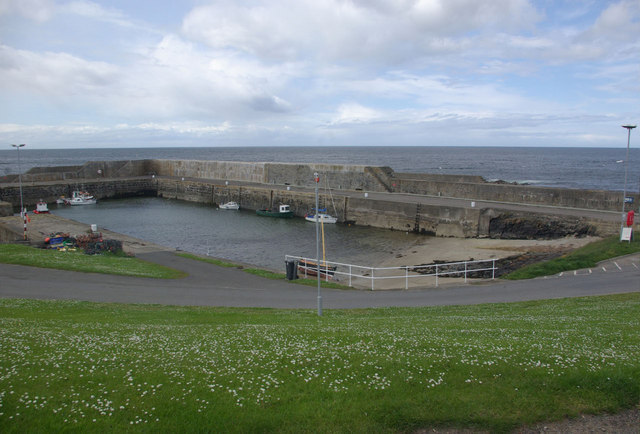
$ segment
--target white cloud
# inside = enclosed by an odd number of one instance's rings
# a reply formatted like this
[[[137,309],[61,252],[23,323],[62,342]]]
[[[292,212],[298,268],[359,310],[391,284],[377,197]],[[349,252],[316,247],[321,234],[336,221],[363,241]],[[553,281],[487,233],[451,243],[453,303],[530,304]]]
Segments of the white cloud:
[[[43,22],[49,20],[54,13],[55,7],[53,0],[0,0],[0,16],[7,15],[14,13],[37,22]]]
[[[373,121],[381,119],[383,116],[379,111],[366,107],[356,103],[345,103],[338,107],[336,116],[334,118],[331,123],[334,124],[361,123],[369,123]]]
[[[72,137],[94,135],[111,140],[127,137],[220,137],[248,140],[263,135],[283,140],[314,139],[331,130],[343,138],[364,135],[384,137],[392,132],[402,137],[441,136],[442,130],[463,125],[470,130],[498,134],[522,128],[559,131],[559,126],[583,129],[579,122],[586,113],[602,120],[617,112],[633,117],[638,107],[624,92],[638,91],[640,3],[636,0],[581,4],[578,13],[572,2],[538,2],[523,0],[341,0],[199,1],[187,14],[164,18],[160,26],[134,2],[120,2],[120,10],[105,1],[74,0],[69,2],[0,0],[0,24],[9,22],[13,30],[26,28],[21,39],[13,31],[0,29],[0,90],[21,103],[20,111],[0,107],[0,116],[7,121],[0,134],[25,133],[31,123],[35,134],[51,132]],[[159,13],[168,5],[158,0]]]
[[[281,0],[258,5],[247,6],[243,4],[220,2],[193,9],[182,22],[185,35],[217,49],[232,48],[268,60],[300,60],[310,58],[349,61],[366,59],[377,62],[387,59],[403,62],[432,53],[457,52],[463,47],[453,36],[465,36],[471,33],[492,31],[497,27],[515,30],[530,28],[538,17],[533,8],[525,0],[498,0],[490,2],[479,2],[475,0],[420,0],[397,3],[379,1],[374,3],[333,0],[319,2],[310,0],[287,1]]]
[[[101,61],[89,61],[64,53],[47,52],[43,53],[15,49],[5,45],[0,45],[0,87],[6,90],[13,89],[22,89],[30,93],[34,93],[57,100],[67,97],[94,95],[102,93],[102,89],[117,78],[118,68]]]

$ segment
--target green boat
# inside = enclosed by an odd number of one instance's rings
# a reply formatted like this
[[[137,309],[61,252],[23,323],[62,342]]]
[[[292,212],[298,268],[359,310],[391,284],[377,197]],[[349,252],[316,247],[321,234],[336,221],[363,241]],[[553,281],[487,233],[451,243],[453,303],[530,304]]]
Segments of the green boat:
[[[262,216],[272,217],[279,218],[293,218],[293,211],[291,211],[289,205],[280,205],[278,210],[260,209],[256,211],[257,215]]]

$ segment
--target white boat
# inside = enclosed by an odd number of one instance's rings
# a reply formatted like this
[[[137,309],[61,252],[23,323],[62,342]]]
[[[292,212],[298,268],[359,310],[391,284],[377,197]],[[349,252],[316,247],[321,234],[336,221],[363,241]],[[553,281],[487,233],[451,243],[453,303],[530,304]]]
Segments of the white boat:
[[[312,222],[316,222],[317,219],[320,223],[327,224],[333,224],[337,223],[337,218],[325,213],[321,212],[316,214],[310,213],[306,214],[305,216],[305,220]],[[325,210],[320,210],[323,211]]]
[[[74,191],[70,200],[68,200],[68,204],[73,205],[85,205],[94,204],[98,202],[93,196],[86,192],[78,191]]]
[[[47,203],[41,200],[36,204],[36,210],[35,208],[34,213],[38,214],[45,213],[49,213],[48,207]]]
[[[219,207],[220,209],[233,210],[238,210],[240,207],[238,203],[233,201],[231,201],[224,204],[220,204]]]
[[[82,205],[97,204],[97,199],[93,198],[88,199],[88,198],[77,197],[70,200],[69,203],[71,205]]]

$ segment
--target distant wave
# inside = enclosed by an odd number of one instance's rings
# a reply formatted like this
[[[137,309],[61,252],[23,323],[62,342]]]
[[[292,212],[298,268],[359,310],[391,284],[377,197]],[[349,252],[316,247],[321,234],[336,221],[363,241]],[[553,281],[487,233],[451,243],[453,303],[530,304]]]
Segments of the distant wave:
[[[494,183],[501,183],[499,182],[512,184],[514,183],[520,185],[528,185],[532,184],[553,185],[554,183],[550,181],[544,180],[516,180],[514,181],[495,178],[493,179],[488,179],[487,182]]]

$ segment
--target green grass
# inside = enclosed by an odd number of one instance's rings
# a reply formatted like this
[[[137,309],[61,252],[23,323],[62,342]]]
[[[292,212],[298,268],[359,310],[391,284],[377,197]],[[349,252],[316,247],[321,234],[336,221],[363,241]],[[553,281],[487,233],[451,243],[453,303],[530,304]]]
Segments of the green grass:
[[[201,261],[224,267],[233,267],[241,269],[245,272],[265,278],[276,280],[285,280],[287,276],[283,273],[278,273],[273,271],[256,268],[245,268],[244,266],[221,260],[187,253],[178,253],[178,255],[189,259]],[[300,278],[292,281],[286,280],[287,282],[292,283],[310,286],[317,286],[317,278]],[[321,287],[336,289],[353,289],[348,286],[329,281],[321,281]]]
[[[528,279],[543,276],[556,274],[561,272],[593,267],[599,262],[605,260],[633,253],[640,252],[640,238],[630,242],[620,242],[619,237],[615,236],[594,242],[573,251],[561,257],[552,260],[530,265],[522,268],[502,277],[502,278],[514,280],[523,279]]]
[[[0,300],[0,433],[140,431],[151,432],[409,432],[420,429],[451,427],[506,432],[526,424],[597,412],[614,412],[640,403],[640,293],[622,295],[493,305],[352,310],[326,310],[321,318],[311,310],[244,309],[103,304],[67,301]]]
[[[87,255],[79,251],[68,251],[64,252],[55,250],[40,249],[28,246],[15,244],[0,244],[0,263],[13,264],[73,271],[123,275],[128,276],[172,279],[185,277],[185,273],[177,270],[131,257],[111,254],[93,255]]]

